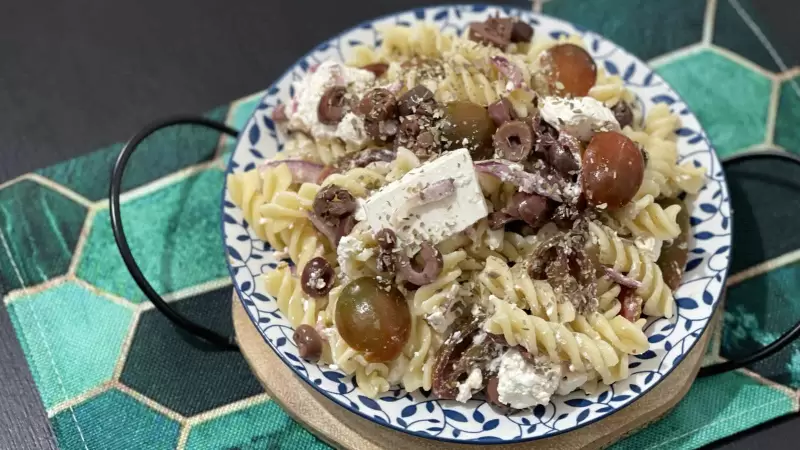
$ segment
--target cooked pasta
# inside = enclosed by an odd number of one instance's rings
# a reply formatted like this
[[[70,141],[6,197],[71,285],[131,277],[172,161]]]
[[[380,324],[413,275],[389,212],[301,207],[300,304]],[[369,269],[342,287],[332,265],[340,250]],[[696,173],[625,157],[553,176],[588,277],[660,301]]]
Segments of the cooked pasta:
[[[677,133],[681,121],[664,105],[655,105],[643,119],[626,81],[593,63],[580,36],[537,37],[532,41],[488,33],[495,26],[526,27],[514,19],[494,17],[459,36],[442,32],[432,24],[381,26],[378,46],[356,46],[347,55],[351,62],[324,61],[293,83],[293,97],[275,118],[283,143],[277,156],[257,169],[227,175],[228,193],[254,235],[275,249],[281,263],[263,274],[263,288],[295,331],[297,355],[353,377],[364,396],[375,397],[397,386],[465,402],[497,378],[497,398],[486,397],[493,403],[520,408],[547,403],[552,395],[566,395],[578,388],[591,393],[628,376],[629,357],[651,349],[643,328],[647,319],[674,315],[674,300],[658,262],[662,243],[687,236],[677,217],[686,204],[674,200],[680,193],[697,194],[705,179],[705,169],[679,160]],[[546,386],[513,379],[526,394],[508,401],[506,364],[554,381]],[[580,80],[562,77],[556,55],[569,51],[571,64],[582,64]],[[642,185],[606,187],[607,180],[643,178]],[[621,162],[597,163],[609,153]]]
[[[641,286],[636,291],[644,300],[644,313],[650,316],[670,318],[673,314],[674,302],[672,294],[668,286],[664,282],[662,272],[658,265],[631,242],[625,242],[614,232],[606,227],[593,222],[589,222],[589,227],[599,246],[601,263],[611,265],[613,269],[626,274],[630,277],[640,282]]]

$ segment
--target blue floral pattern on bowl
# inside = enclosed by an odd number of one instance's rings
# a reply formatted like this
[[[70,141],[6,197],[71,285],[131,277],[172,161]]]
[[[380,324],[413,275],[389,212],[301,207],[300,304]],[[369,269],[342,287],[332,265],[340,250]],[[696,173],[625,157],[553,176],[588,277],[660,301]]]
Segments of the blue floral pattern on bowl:
[[[469,22],[482,20],[496,14],[518,16],[534,26],[536,33],[557,37],[563,34],[580,34],[593,57],[608,73],[620,75],[644,112],[657,103],[665,103],[681,118],[682,126],[677,132],[680,157],[707,169],[707,182],[694,203],[691,220],[690,254],[682,284],[675,294],[677,306],[674,318],[649,321],[645,329],[652,349],[630,360],[630,377],[595,395],[575,392],[532,410],[509,413],[495,408],[483,401],[473,400],[466,404],[432,398],[425,392],[408,393],[400,389],[390,391],[375,399],[366,398],[357,388],[354,377],[301,360],[291,338],[293,330],[258,280],[260,274],[276,267],[277,261],[268,245],[257,239],[245,221],[241,210],[231,203],[227,188],[223,194],[222,227],[228,262],[235,287],[248,314],[266,341],[287,365],[312,387],[336,403],[365,418],[394,429],[427,438],[469,443],[518,442],[551,436],[575,429],[606,417],[630,404],[659,383],[688,353],[706,328],[721,295],[730,259],[731,213],[727,187],[721,165],[697,119],[674,91],[646,65],[611,42],[589,31],[556,19],[508,7],[479,5],[457,5],[416,9],[363,23],[320,45],[302,58],[269,88],[242,133],[228,167],[228,171],[245,171],[282,150],[284,136],[278,134],[270,115],[274,107],[290,98],[291,83],[304,75],[311,66],[330,59],[346,62],[353,47],[360,44],[375,45],[379,38],[375,29],[376,25],[388,23],[408,24],[422,20],[435,23],[445,30],[462,32]]]

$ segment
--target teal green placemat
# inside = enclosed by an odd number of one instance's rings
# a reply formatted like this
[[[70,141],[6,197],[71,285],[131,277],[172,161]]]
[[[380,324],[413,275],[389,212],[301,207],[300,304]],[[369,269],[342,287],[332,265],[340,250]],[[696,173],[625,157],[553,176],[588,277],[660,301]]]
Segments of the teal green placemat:
[[[113,243],[105,197],[110,167],[122,145],[112,145],[89,155],[32,173],[0,186],[0,270],[4,298],[60,446],[65,449],[246,449],[277,448],[310,450],[328,447],[294,422],[268,398],[240,355],[209,350],[180,334],[149,304],[130,278]],[[752,28],[753,11],[741,0],[696,1],[664,0],[659,2],[552,0],[539,5],[546,13],[566,18],[610,37],[648,61],[680,92],[698,116],[722,156],[753,147],[800,149],[800,96],[795,84],[800,72],[779,66]],[[137,259],[154,286],[183,312],[230,334],[230,281],[225,268],[219,232],[219,194],[223,180],[223,143],[215,133],[191,127],[168,129],[150,138],[132,161],[125,177],[122,210],[125,228]],[[729,173],[735,213],[734,256],[723,327],[715,330],[707,361],[744,354],[774,339],[800,316],[800,233],[796,233],[800,210],[796,188],[800,172],[772,163],[753,163]],[[685,399],[667,417],[615,445],[618,449],[694,448],[798,409],[797,390],[800,386],[800,344],[748,370],[697,381]],[[207,113],[240,129],[259,100],[260,93]]]

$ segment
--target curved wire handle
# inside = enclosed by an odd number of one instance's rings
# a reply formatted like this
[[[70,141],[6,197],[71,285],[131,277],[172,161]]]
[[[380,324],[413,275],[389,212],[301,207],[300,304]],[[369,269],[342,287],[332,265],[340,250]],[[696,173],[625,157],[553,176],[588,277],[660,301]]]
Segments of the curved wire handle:
[[[753,353],[737,360],[730,360],[701,368],[698,373],[698,377],[704,377],[723,373],[745,367],[769,357],[773,355],[791,343],[800,336],[800,322],[799,322],[773,342],[765,346]],[[800,156],[787,152],[774,150],[766,151],[754,150],[733,155],[727,158],[723,159],[723,166],[728,166],[748,160],[759,158],[775,158],[787,160],[796,164],[800,164]]]
[[[175,325],[186,332],[222,349],[229,350],[239,350],[235,336],[224,336],[202,325],[196,323],[178,312],[167,303],[153,288],[142,273],[132,254],[124,231],[120,209],[120,197],[122,180],[127,163],[142,141],[157,131],[174,125],[189,124],[204,126],[236,138],[240,132],[221,123],[201,117],[189,116],[176,116],[154,122],[142,129],[127,142],[121,151],[112,170],[109,194],[109,206],[111,225],[117,247],[128,270],[138,286],[159,311]]]
[[[142,141],[157,131],[174,125],[185,124],[204,126],[237,138],[240,132],[222,123],[210,120],[203,117],[187,116],[178,116],[154,122],[144,128],[128,141],[121,151],[113,168],[109,196],[111,224],[116,244],[127,268],[136,283],[158,310],[168,318],[172,323],[190,334],[225,350],[239,350],[235,337],[226,337],[189,319],[172,308],[153,288],[146,279],[134,259],[125,237],[120,211],[120,196],[122,179],[127,162]],[[730,360],[701,368],[697,377],[710,376],[738,369],[762,360],[778,352],[800,336],[800,321],[772,343],[739,360]],[[723,160],[723,165],[729,165],[752,159],[769,157],[784,159],[800,165],[800,156],[780,151],[751,151],[737,154]]]

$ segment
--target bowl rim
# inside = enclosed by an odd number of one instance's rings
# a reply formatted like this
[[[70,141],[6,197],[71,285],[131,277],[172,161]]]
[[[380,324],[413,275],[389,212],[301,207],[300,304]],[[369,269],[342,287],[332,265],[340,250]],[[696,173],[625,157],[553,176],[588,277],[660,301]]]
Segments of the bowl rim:
[[[324,389],[320,389],[309,379],[299,374],[281,353],[274,346],[257,325],[258,319],[254,317],[245,303],[243,294],[237,281],[230,258],[224,230],[225,224],[224,220],[220,220],[220,235],[227,267],[235,292],[245,311],[261,337],[269,347],[293,373],[310,387],[340,408],[371,422],[412,436],[435,441],[471,445],[495,445],[524,443],[553,437],[566,433],[572,432],[607,418],[632,405],[661,383],[678,367],[684,356],[691,352],[706,332],[726,290],[726,284],[732,259],[733,211],[730,207],[730,194],[723,202],[729,207],[729,244],[726,252],[729,256],[724,268],[718,273],[720,277],[720,290],[712,302],[709,316],[694,340],[680,355],[681,360],[664,372],[661,377],[650,386],[642,390],[630,401],[594,418],[586,420],[571,427],[542,435],[495,441],[464,440],[432,435],[399,427],[390,422],[386,423],[379,421],[357,409],[353,409],[340,402]],[[297,59],[265,89],[262,95],[258,97],[258,105],[262,104],[270,89],[280,80],[287,76],[303,61],[329,43],[352,31],[369,24],[401,15],[438,8],[499,8],[507,14],[519,17],[521,13],[569,24],[583,33],[590,33],[613,45],[615,49],[629,55],[646,68],[672,92],[685,106],[691,116],[697,118],[691,108],[683,99],[649,64],[605,36],[588,28],[577,25],[570,21],[539,12],[529,11],[514,5],[479,3],[436,4],[435,3],[408,9],[395,11],[361,21],[320,42]],[[233,157],[245,135],[245,131],[255,119],[257,108],[248,118],[232,148],[231,155],[225,167],[220,203],[221,216],[224,215],[225,199],[228,189],[227,175],[233,172]],[[729,193],[727,178],[718,155],[698,118],[698,124],[712,156],[720,165],[721,183],[725,191]]]

